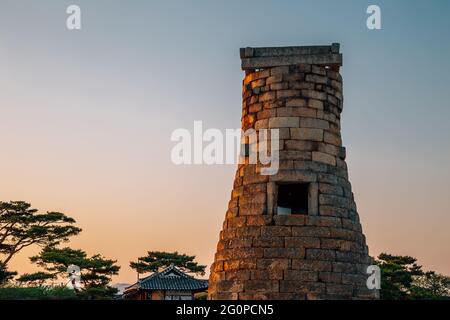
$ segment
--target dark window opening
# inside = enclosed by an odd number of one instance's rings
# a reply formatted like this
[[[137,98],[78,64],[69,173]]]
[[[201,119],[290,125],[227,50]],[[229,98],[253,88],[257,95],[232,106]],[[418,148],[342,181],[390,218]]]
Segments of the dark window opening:
[[[277,214],[281,215],[298,214],[308,215],[308,198],[309,184],[281,184],[278,186],[277,209]]]
[[[241,156],[245,157],[249,157],[250,153],[250,145],[247,143],[243,144],[241,144]]]

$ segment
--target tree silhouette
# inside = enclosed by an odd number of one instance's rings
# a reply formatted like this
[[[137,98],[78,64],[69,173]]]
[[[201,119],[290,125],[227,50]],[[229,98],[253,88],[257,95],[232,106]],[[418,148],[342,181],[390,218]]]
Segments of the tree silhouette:
[[[198,264],[195,260],[195,256],[191,256],[184,254],[180,254],[177,252],[171,252],[149,251],[146,256],[137,258],[139,259],[135,262],[130,262],[130,267],[134,269],[139,273],[156,272],[163,268],[167,268],[172,264],[174,265],[184,272],[204,275],[206,266]]]

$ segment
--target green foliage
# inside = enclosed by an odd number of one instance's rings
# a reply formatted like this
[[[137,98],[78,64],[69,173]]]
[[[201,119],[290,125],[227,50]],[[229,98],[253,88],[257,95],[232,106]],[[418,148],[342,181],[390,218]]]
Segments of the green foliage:
[[[109,300],[114,298],[118,291],[117,289],[109,286],[90,286],[79,292],[78,291],[78,296],[80,299],[93,300]]]
[[[18,279],[15,280],[19,282],[20,283],[25,283],[31,286],[43,286],[46,282],[50,280],[54,280],[57,278],[56,275],[50,273],[44,272],[35,272],[37,273],[25,274],[21,275]]]
[[[378,256],[377,264],[380,266],[382,278],[381,285],[381,298],[387,300],[400,300],[423,299],[448,299],[450,296],[450,278],[446,276],[436,274],[433,272],[424,272],[421,266],[416,264],[417,259],[409,256],[397,256],[383,253]]]
[[[423,299],[431,300],[444,299],[450,299],[450,277],[446,275],[438,274],[432,271],[431,272],[427,272],[423,275],[416,278],[411,289],[412,297],[422,300]]]
[[[184,272],[187,272],[204,275],[206,266],[198,264],[195,260],[195,256],[189,256],[185,254],[180,254],[177,252],[171,252],[149,251],[145,257],[141,257],[135,262],[130,262],[130,267],[134,269],[139,273],[156,272],[163,268],[167,268],[172,264],[174,265]]]
[[[206,292],[202,292],[194,295],[194,300],[207,300],[208,296],[208,293]]]
[[[105,299],[113,297],[118,291],[114,288],[110,287],[109,284],[113,275],[117,275],[120,269],[115,260],[107,259],[98,254],[90,257],[82,250],[67,248],[69,247],[62,248],[46,247],[36,256],[31,257],[30,260],[43,268],[47,272],[41,272],[24,275],[17,280],[26,283],[31,283],[42,280],[41,285],[49,280],[53,280],[61,277],[67,281],[70,275],[66,272],[70,265],[75,265],[79,267],[81,272],[81,277],[82,291],[78,293],[80,297],[87,299]]]
[[[0,265],[0,286],[4,285],[14,278],[14,276],[17,275],[17,272],[12,272],[7,270],[5,266]]]
[[[12,258],[15,255],[23,249],[32,245],[37,245],[43,247],[50,246],[54,246],[64,241],[67,241],[69,237],[78,234],[82,230],[74,226],[75,220],[62,213],[56,212],[49,212],[40,214],[37,209],[33,209],[30,204],[22,201],[12,201],[8,202],[0,202],[0,265],[5,270],[8,263]]]
[[[73,300],[78,298],[75,291],[62,286],[48,287],[18,287],[8,286],[6,287],[0,288],[0,300],[65,300],[69,299]]]

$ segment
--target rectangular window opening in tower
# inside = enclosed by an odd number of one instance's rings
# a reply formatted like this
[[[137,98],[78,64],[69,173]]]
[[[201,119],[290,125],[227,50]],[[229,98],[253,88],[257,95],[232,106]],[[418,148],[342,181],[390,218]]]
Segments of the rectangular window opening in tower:
[[[277,206],[277,215],[287,215],[294,214],[307,215],[309,211],[308,199],[309,193],[309,183],[293,183],[289,184],[282,184],[278,185]]]

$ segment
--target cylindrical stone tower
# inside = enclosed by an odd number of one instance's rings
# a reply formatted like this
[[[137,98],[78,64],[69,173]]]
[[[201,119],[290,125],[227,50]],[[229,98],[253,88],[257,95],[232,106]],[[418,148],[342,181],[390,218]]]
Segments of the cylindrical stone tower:
[[[375,298],[377,293],[366,288],[366,268],[371,262],[348,178],[345,149],[342,145],[340,130],[340,116],[343,106],[342,79],[338,69],[342,64],[342,56],[339,52],[339,43],[326,46],[259,48],[241,48],[242,68],[246,73],[243,83],[243,97],[242,130],[279,129],[279,171],[273,175],[260,175],[260,164],[240,164],[236,173],[233,190],[218,244],[209,280],[209,299],[360,299]]]

